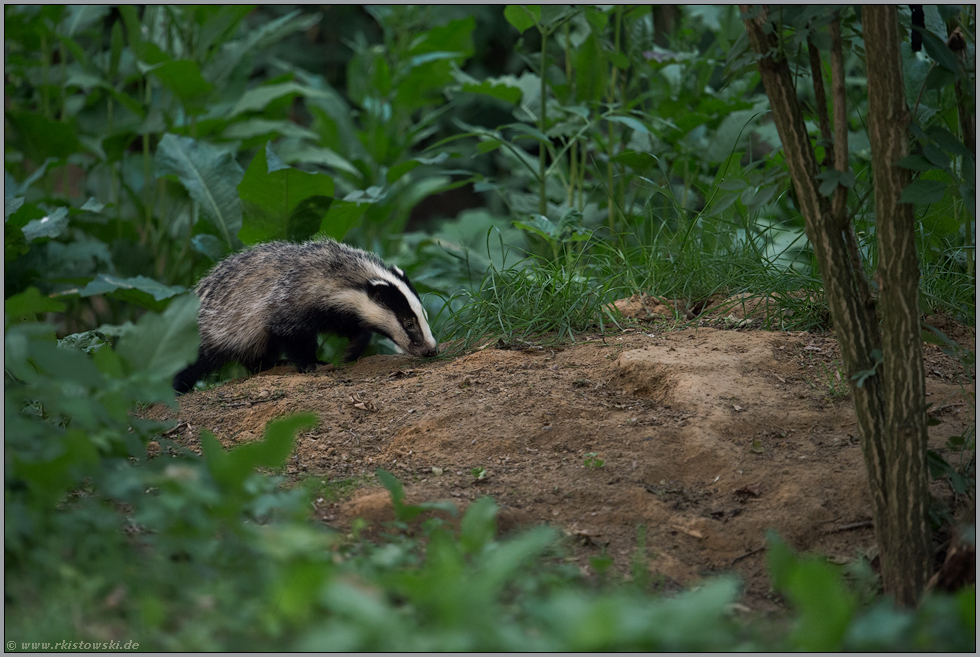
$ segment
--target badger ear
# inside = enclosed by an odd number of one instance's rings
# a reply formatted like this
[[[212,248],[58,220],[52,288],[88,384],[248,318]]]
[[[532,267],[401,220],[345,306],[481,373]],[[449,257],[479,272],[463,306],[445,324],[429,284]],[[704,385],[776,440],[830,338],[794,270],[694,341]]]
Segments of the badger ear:
[[[392,286],[389,282],[382,279],[374,279],[368,281],[366,285],[366,291],[370,299],[376,303],[380,303],[390,295],[392,290]]]

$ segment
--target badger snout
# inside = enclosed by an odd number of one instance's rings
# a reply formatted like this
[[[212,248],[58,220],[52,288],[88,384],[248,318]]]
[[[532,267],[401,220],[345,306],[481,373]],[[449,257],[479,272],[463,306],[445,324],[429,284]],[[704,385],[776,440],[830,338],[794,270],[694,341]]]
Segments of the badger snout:
[[[409,349],[409,352],[417,356],[426,358],[433,357],[438,355],[438,345],[412,344]]]

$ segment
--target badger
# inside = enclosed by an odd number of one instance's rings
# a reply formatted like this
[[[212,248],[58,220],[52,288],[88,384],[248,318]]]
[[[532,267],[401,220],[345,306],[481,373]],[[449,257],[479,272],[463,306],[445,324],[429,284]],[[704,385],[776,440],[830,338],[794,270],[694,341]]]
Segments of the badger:
[[[269,242],[235,254],[216,265],[199,283],[196,290],[201,302],[198,314],[200,345],[197,361],[175,375],[172,386],[179,393],[188,392],[198,380],[231,361],[239,361],[252,372],[275,366],[283,352],[301,373],[311,371],[317,366],[317,335],[324,332],[350,338],[345,360],[349,362],[361,357],[373,333],[385,335],[406,352],[423,357],[437,356],[438,349],[418,294],[402,270],[385,264],[377,255],[331,240],[317,240],[304,243]]]

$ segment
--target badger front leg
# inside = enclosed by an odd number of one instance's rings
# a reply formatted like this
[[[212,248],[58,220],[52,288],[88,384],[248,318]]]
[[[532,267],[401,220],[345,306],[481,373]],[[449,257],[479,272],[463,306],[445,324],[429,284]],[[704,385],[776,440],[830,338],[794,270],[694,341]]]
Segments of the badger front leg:
[[[281,336],[277,340],[288,358],[296,367],[299,372],[303,373],[315,370],[316,366],[321,363],[316,356],[318,344],[316,334]]]
[[[367,347],[373,334],[371,330],[365,329],[350,338],[345,358],[345,362],[352,362],[358,359],[363,353]]]

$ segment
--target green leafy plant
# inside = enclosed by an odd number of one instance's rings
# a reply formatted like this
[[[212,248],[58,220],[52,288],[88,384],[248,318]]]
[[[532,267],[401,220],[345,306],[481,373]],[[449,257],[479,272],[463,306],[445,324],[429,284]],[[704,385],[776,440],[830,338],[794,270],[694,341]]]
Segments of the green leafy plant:
[[[584,455],[584,462],[583,460],[584,467],[591,469],[596,469],[601,468],[605,465],[605,461],[598,458],[598,452],[589,452]]]
[[[5,640],[34,636],[129,637],[158,650],[723,650],[975,650],[975,594],[929,595],[912,611],[852,590],[839,569],[815,557],[800,557],[776,540],[769,549],[774,588],[793,606],[785,625],[764,632],[729,613],[740,588],[732,579],[708,580],[695,590],[668,596],[651,595],[644,535],[630,562],[633,584],[624,586],[606,555],[590,559],[597,582],[563,560],[562,543],[546,527],[498,538],[495,502],[481,497],[460,515],[450,503],[409,504],[401,481],[381,470],[376,475],[391,495],[396,520],[378,534],[356,519],[345,536],[310,520],[309,489],[278,478],[296,432],[317,420],[305,414],[268,423],[264,440],[227,451],[203,432],[201,455],[170,441],[149,405],[174,403],[170,377],[196,355],[195,300],[185,293],[215,261],[248,244],[324,234],[384,253],[410,273],[433,317],[465,346],[501,338],[507,346],[575,337],[622,321],[607,304],[637,291],[693,302],[743,292],[775,295],[782,328],[826,328],[826,304],[785,169],[737,8],[684,7],[670,20],[659,7],[580,7],[289,9],[224,6],[5,6]],[[916,203],[924,306],[975,321],[975,167],[959,137],[960,111],[973,115],[973,65],[946,46],[943,23],[959,25],[969,53],[974,41],[975,9],[926,8],[925,56],[903,51],[908,97],[916,117],[914,150],[903,162],[917,177],[905,200]],[[825,196],[845,187],[869,270],[877,260],[865,122],[867,103],[856,11],[842,12],[849,81],[849,171],[819,178]],[[823,8],[786,8],[798,52],[789,52],[798,80],[812,79],[807,38],[822,50]],[[963,496],[975,493],[974,434],[951,439],[959,459],[929,459],[930,469]],[[442,211],[452,221],[415,223],[421,200],[469,185],[485,208]],[[585,467],[604,467],[597,453],[587,453]]]

